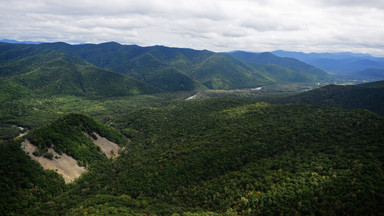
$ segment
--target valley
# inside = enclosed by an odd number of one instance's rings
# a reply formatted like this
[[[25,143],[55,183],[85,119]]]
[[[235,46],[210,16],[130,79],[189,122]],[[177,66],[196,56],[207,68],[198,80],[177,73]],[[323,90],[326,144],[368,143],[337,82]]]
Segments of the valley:
[[[224,53],[158,46],[148,47],[112,43],[73,45],[63,43],[21,44],[0,43],[0,176],[0,215],[287,215],[378,215],[384,212],[384,165],[384,80],[354,85],[337,85],[344,82],[321,69],[296,59],[279,57],[270,52],[260,54],[240,52]]]

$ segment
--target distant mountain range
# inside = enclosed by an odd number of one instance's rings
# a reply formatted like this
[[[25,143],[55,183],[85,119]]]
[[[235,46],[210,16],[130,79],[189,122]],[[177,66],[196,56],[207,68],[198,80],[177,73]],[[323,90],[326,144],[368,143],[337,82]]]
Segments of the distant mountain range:
[[[45,42],[35,41],[23,41],[11,40],[7,39],[4,39],[0,40],[0,42],[9,43],[24,44],[40,44]]]
[[[293,82],[297,81],[304,82],[313,82],[318,81],[331,80],[331,76],[322,70],[313,66],[293,58],[279,57],[269,52],[259,53],[255,53],[239,51],[234,52],[229,53],[235,56],[241,60],[252,65],[254,67],[267,73],[275,79],[284,80],[289,80]]]
[[[274,54],[281,57],[286,57],[295,58],[306,63],[313,65],[341,78],[354,79],[380,80],[384,79],[384,75],[382,72],[376,73],[372,73],[372,70],[380,70],[384,69],[384,57],[375,57],[368,54],[352,53],[313,53],[291,52],[279,50],[271,52]]]
[[[81,45],[72,46],[67,44],[61,43],[42,44],[38,47],[55,50],[79,57],[99,67],[106,69],[115,71],[126,74],[132,77],[163,89],[172,91],[183,90],[191,90],[207,88],[218,89],[246,88],[274,83],[275,81],[269,77],[243,62],[231,56],[212,52],[206,50],[202,51],[180,48],[171,48],[162,46],[144,47],[133,45],[121,45],[117,43],[111,42],[110,43]]]
[[[267,84],[279,82],[305,82],[319,78],[303,73],[310,72],[313,76],[314,69],[325,71],[338,78],[354,80],[376,81],[384,79],[384,74],[377,70],[384,70],[384,57],[375,57],[369,54],[345,52],[333,53],[309,53],[278,50],[267,53],[257,53],[238,51],[227,53],[236,57],[252,68],[242,66],[235,63],[231,65],[226,65],[226,72],[220,74],[204,73],[204,77],[197,77],[195,71],[200,71],[211,67],[221,54],[208,51],[199,51],[190,49],[170,48],[162,46],[144,47],[133,45],[122,45],[112,42],[100,44],[89,44],[71,45],[64,43],[49,43],[30,41],[21,41],[4,39],[0,42],[18,44],[40,45],[39,47],[52,49],[82,58],[98,67],[124,73],[137,79],[167,90],[186,90],[206,88],[225,89],[250,87],[254,84]],[[171,81],[162,77],[177,74],[176,78]],[[211,56],[215,56],[206,65],[202,61]],[[238,80],[232,80],[234,72]],[[271,55],[275,56],[274,61]],[[277,57],[284,57],[283,60]],[[256,58],[258,54],[263,54]],[[238,76],[238,72],[243,75]],[[158,80],[159,76],[163,78]]]
[[[72,45],[61,42],[53,43],[30,44],[20,43],[0,43],[0,77],[4,77],[2,82],[12,82],[13,87],[17,86],[29,89],[36,94],[66,94],[90,96],[116,96],[138,94],[145,94],[164,91],[196,91],[204,89],[229,89],[252,88],[260,86],[279,83],[328,82],[332,80],[331,76],[322,70],[295,59],[279,57],[271,53],[258,54],[241,52],[231,53],[217,53],[205,50],[196,50],[181,48],[171,48],[162,46],[142,47],[135,45],[123,45],[113,42],[98,44],[90,44]],[[10,86],[9,83],[3,85]]]
[[[0,43],[0,75],[1,89],[4,94],[13,97],[26,94],[53,95],[72,95],[81,96],[104,97],[130,95],[159,92],[161,90],[150,85],[134,79],[123,74],[98,68],[87,62],[79,58],[55,51],[42,49],[32,46],[17,44]]]

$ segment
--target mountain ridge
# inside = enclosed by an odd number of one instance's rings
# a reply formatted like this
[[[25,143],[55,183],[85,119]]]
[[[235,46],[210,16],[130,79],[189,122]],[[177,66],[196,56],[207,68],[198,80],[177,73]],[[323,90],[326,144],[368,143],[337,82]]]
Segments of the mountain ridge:
[[[289,69],[291,74],[296,74],[292,76],[296,76],[301,77],[301,81],[327,81],[331,81],[331,76],[322,70],[311,65],[309,65],[303,62],[293,58],[279,57],[269,52],[259,53],[255,53],[240,51],[235,52],[231,52],[230,55],[233,55],[247,63],[253,64],[257,67],[266,69],[266,66],[275,65]],[[280,70],[283,68],[275,68],[276,71],[279,71],[279,74],[284,74],[284,70]]]
[[[0,77],[3,77],[2,82],[11,82],[26,87],[32,92],[43,95],[62,94],[66,94],[82,96],[113,96],[132,95],[144,93],[150,93],[161,92],[161,90],[117,72],[109,71],[98,68],[79,58],[52,50],[41,49],[34,46],[25,46],[17,44],[16,45],[0,43]]]
[[[289,51],[278,50],[271,52],[277,55],[283,57],[291,57],[296,58],[302,61],[307,63],[318,67],[332,74],[343,78],[356,79],[365,79],[364,75],[356,76],[356,73],[369,69],[384,69],[384,57],[376,57],[369,54],[359,53],[350,53],[346,52],[336,53],[308,53]],[[370,79],[374,81],[379,79]]]
[[[230,55],[223,53],[217,53],[205,50],[196,50],[185,48],[176,48],[161,46],[142,47],[135,45],[122,45],[115,42],[108,42],[99,44],[72,45],[60,43],[49,43],[37,45],[45,49],[52,49],[79,57],[99,67],[115,71],[126,74],[142,81],[147,82],[146,77],[142,74],[155,74],[164,69],[172,67],[181,71],[192,79],[199,82],[207,88],[217,89],[249,88],[262,85],[266,85],[285,81],[284,77],[276,79],[268,74],[260,71],[241,60],[234,58]],[[289,82],[308,82],[319,81],[317,76],[308,75],[312,78],[298,80],[290,79]],[[304,70],[297,68],[291,68],[291,73],[314,73],[315,70]],[[151,84],[160,87],[162,83],[156,84],[155,80],[151,80]],[[174,80],[173,86],[180,85],[180,80]],[[287,65],[281,65],[283,68]],[[173,89],[164,89],[168,91]],[[223,67],[224,63],[227,66]]]

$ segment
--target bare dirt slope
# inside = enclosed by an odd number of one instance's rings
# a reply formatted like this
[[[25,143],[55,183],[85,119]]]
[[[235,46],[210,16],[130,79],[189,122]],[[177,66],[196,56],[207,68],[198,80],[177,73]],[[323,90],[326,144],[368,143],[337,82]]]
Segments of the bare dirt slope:
[[[91,138],[92,141],[101,148],[101,150],[105,153],[108,158],[114,158],[118,156],[119,146],[115,143],[112,142],[105,138],[100,136],[99,134],[95,133],[97,139],[94,139],[87,134],[86,135]]]
[[[83,167],[79,166],[77,160],[69,156],[64,153],[60,155],[51,148],[47,151],[53,153],[53,159],[49,159],[41,156],[36,156],[31,153],[37,150],[37,147],[33,145],[27,140],[22,143],[22,148],[33,160],[37,161],[41,164],[44,169],[48,169],[53,170],[62,175],[66,183],[70,183],[80,176],[86,169]]]
[[[86,169],[83,167],[79,166],[77,160],[65,154],[60,155],[53,149],[49,147],[48,152],[52,153],[53,157],[52,160],[42,156],[36,156],[32,153],[37,150],[37,147],[33,145],[26,139],[22,144],[22,149],[34,160],[40,163],[44,169],[48,169],[53,170],[62,175],[66,183],[70,183],[80,176]],[[114,158],[118,156],[119,146],[115,143],[112,142],[96,133],[95,134],[97,139],[94,139],[87,134],[86,135],[97,145],[98,145],[108,158]]]

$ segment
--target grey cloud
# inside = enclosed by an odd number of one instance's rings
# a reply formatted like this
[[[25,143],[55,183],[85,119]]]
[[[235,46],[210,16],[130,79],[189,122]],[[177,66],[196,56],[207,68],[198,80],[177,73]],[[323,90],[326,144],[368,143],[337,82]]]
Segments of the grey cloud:
[[[384,1],[380,0],[334,0],[330,1],[326,0],[318,0],[320,1],[315,1],[314,4],[323,6],[328,7],[358,7],[371,8],[384,9]]]
[[[99,43],[112,40],[122,43],[136,43],[140,45],[152,45],[156,44],[222,51],[244,49],[252,51],[282,49],[305,51],[347,50],[362,51],[371,50],[377,53],[384,53],[384,48],[379,45],[384,37],[384,13],[382,13],[384,2],[369,0],[362,1],[352,0],[337,0],[333,1],[319,0],[315,1],[297,0],[173,0],[149,0],[145,1],[123,0],[69,0],[65,1],[57,0],[6,0],[2,6],[2,19],[0,19],[0,39],[4,38],[20,40],[61,41],[72,43],[85,42]]]

